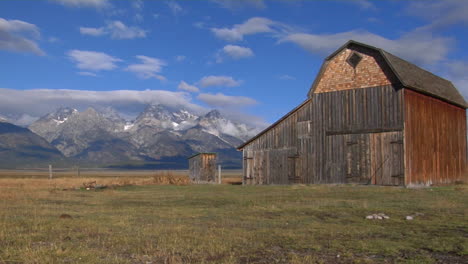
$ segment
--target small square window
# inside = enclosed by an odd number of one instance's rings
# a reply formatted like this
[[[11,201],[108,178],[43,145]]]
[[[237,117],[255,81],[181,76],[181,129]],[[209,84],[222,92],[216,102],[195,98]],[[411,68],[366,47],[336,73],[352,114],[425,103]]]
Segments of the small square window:
[[[362,56],[354,52],[348,57],[347,62],[347,63],[353,67],[353,68],[357,68],[356,67],[362,59]]]

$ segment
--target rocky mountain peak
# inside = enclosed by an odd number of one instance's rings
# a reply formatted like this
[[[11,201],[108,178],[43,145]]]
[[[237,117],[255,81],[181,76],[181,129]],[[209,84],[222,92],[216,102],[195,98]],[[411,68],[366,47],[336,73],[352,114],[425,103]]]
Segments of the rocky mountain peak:
[[[88,108],[80,114],[87,116],[98,116],[101,114],[93,108],[91,107]]]
[[[223,117],[221,113],[217,110],[216,109],[211,111],[204,115],[206,116],[203,117],[210,119],[222,119]]]
[[[97,108],[97,111],[105,118],[115,122],[121,123],[125,123],[126,121],[122,118],[117,110],[111,107],[99,107],[101,108]]]
[[[56,122],[57,125],[62,123],[68,120],[69,117],[73,115],[78,114],[78,111],[75,109],[68,107],[60,107],[55,111],[41,118],[40,120],[45,121],[52,121]]]

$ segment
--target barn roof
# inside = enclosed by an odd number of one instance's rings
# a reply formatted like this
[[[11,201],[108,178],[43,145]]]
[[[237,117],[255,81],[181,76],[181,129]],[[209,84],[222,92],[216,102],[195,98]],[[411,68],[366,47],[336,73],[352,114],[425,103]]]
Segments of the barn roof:
[[[392,71],[404,87],[432,96],[464,108],[466,109],[468,105],[463,97],[451,82],[427,71],[386,51],[379,48],[352,40],[350,40],[337,50],[326,58],[319,73],[312,86],[309,92],[309,98],[271,125],[252,138],[248,140],[237,148],[239,150],[243,148],[250,143],[262,135],[302,107],[304,105],[310,100],[310,96],[318,82],[327,62],[330,60],[345,48],[349,47],[351,45],[355,45],[374,50],[379,52],[385,60]]]
[[[388,52],[381,50],[382,53],[392,69],[405,87],[420,92],[425,93],[462,107],[467,109],[467,103],[463,97],[452,83],[449,81],[433,74]]]
[[[334,57],[344,49],[353,46],[357,46],[373,50],[379,52],[386,62],[393,73],[401,84],[406,88],[429,95],[464,108],[468,107],[467,103],[459,92],[451,82],[398,57],[386,51],[379,48],[352,40],[350,40],[337,50],[325,59],[325,61],[309,92],[309,98],[315,88],[328,61]]]

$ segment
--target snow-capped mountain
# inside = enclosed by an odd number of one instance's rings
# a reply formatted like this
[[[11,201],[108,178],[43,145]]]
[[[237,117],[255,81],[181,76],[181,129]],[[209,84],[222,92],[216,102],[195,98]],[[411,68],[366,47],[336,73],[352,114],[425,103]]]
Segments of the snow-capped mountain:
[[[220,152],[220,159],[240,163],[240,154],[234,149],[246,139],[254,135],[257,131],[243,124],[229,120],[216,110],[211,111],[203,115],[196,114],[186,109],[176,109],[160,105],[150,105],[132,121],[125,121],[113,108],[89,108],[82,112],[69,108],[62,108],[41,118],[28,127],[34,132],[41,136],[62,152],[65,156],[79,160],[105,164],[135,161],[157,161],[163,159],[179,157],[186,164],[185,157],[197,152]]]
[[[66,107],[61,107],[54,112],[42,117],[30,125],[29,128],[30,130],[46,139],[46,140],[50,142],[59,134],[60,130],[58,127],[64,123],[72,116],[78,114],[78,110]]]
[[[132,129],[134,132],[143,127],[150,127],[161,131],[169,129],[172,130],[183,130],[195,125],[195,122],[198,116],[184,109],[175,110],[160,104],[156,105],[149,105],[136,119],[132,124],[128,124],[127,129]]]
[[[227,135],[244,140],[251,138],[257,131],[253,128],[243,124],[226,119],[218,110],[212,110],[205,115],[199,118],[198,123],[203,129],[205,131],[216,136],[219,136],[223,134]]]

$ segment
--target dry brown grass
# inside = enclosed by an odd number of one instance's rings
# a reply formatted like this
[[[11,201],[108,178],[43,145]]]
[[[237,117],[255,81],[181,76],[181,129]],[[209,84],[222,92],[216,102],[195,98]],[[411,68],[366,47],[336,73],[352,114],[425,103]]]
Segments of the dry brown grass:
[[[182,176],[175,174],[174,173],[170,171],[165,171],[167,172],[160,173],[153,176],[153,184],[162,185],[179,185],[177,186],[184,185],[189,185],[190,183],[190,179],[186,176]]]
[[[466,218],[468,191],[465,185],[420,189],[381,187],[316,185],[274,186],[240,186],[207,184],[183,186],[174,186],[169,184],[189,183],[180,173],[162,172],[136,176],[126,172],[124,177],[106,177],[58,178],[53,180],[33,178],[0,178],[0,263],[217,263],[463,263],[468,255]],[[122,187],[99,191],[73,190],[92,180],[101,185],[117,185]],[[366,215],[379,212],[389,215],[391,219],[382,222],[365,220]],[[419,214],[413,221],[405,221],[405,216]],[[241,180],[233,175],[232,182]],[[232,181],[226,177],[224,183]]]
[[[95,172],[94,177],[66,177],[62,175],[60,178],[47,179],[46,176],[34,178],[25,178],[21,172],[21,177],[14,177],[18,175],[7,176],[4,173],[0,179],[0,200],[4,200],[27,199],[32,192],[36,196],[47,196],[49,192],[53,192],[59,190],[64,190],[81,188],[87,184],[92,182],[97,185],[112,187],[133,186],[156,185],[189,185],[190,181],[187,174],[181,173],[177,173],[170,171],[160,171],[144,174],[139,174],[145,176],[132,176],[130,175],[117,177],[115,176],[104,176]]]

